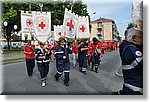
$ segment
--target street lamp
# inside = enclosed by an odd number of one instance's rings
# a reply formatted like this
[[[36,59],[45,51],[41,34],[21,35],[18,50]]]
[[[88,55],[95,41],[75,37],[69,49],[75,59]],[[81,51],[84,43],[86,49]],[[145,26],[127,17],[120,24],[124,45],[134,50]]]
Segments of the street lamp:
[[[95,14],[97,13],[95,12],[93,12],[90,16],[94,15]]]
[[[5,20],[4,24],[4,28],[5,34],[7,33],[6,30],[6,28],[8,24]]]
[[[14,30],[15,30],[14,34],[17,34],[16,29],[17,29],[17,25],[14,25]]]
[[[17,29],[17,25],[14,25],[14,29],[16,30]]]
[[[5,27],[9,24],[5,21],[4,24]]]

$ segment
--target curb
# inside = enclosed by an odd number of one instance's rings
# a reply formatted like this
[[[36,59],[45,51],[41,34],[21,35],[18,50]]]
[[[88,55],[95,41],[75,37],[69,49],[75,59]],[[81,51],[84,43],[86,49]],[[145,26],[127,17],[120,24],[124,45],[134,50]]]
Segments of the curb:
[[[13,59],[1,60],[1,63],[2,65],[14,63],[26,61],[25,60],[24,56],[23,58],[17,58]]]

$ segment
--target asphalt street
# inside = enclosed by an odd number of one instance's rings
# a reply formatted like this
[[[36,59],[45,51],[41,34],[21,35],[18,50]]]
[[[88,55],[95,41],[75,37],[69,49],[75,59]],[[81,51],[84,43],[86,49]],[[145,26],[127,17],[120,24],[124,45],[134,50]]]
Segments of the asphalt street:
[[[55,82],[54,76],[56,72],[55,61],[50,62],[50,70],[47,78],[47,85],[44,87],[41,86],[40,75],[40,74],[37,68],[37,65],[35,66],[33,75],[31,78],[27,76],[25,62],[20,62],[11,64],[3,65],[1,66],[3,70],[3,86],[3,90],[2,94],[50,94],[59,94],[64,95],[68,94],[75,95],[77,94],[82,95],[80,94],[88,95],[86,94],[95,95],[109,95],[114,91],[116,91],[122,88],[123,78],[115,75],[116,70],[118,70],[120,66],[120,60],[118,51],[114,51],[116,52],[106,52],[101,59],[102,61],[99,67],[99,73],[96,73],[88,68],[87,75],[83,75],[80,71],[79,73],[78,67],[74,68],[71,65],[70,79],[71,77],[70,86],[68,87],[63,84],[63,76],[61,77],[59,82]]]

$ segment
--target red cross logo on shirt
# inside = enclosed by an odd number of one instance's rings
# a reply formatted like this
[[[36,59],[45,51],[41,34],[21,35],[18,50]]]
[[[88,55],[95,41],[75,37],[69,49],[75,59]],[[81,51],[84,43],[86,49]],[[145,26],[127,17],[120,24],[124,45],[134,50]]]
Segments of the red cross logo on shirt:
[[[82,24],[82,27],[80,29],[83,33],[85,30],[85,28]]]
[[[71,32],[74,27],[72,20],[69,21],[71,22],[67,22],[67,26],[69,26],[69,29]]]
[[[43,28],[46,27],[46,23],[45,25],[42,21],[39,25],[40,28],[41,26],[41,29],[45,29]]]
[[[31,19],[27,19],[26,22],[27,26],[32,26],[32,22],[33,23]]]

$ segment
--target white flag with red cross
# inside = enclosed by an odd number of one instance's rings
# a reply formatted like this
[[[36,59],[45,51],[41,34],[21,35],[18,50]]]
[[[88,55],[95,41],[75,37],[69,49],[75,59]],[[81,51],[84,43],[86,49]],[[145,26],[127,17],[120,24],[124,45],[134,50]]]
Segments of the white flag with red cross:
[[[89,33],[90,35],[89,30],[89,21],[88,16],[82,16],[84,17],[79,16],[78,20],[77,31],[77,38],[88,38],[90,37]]]
[[[54,40],[58,41],[58,39],[62,36],[64,36],[63,27],[63,25],[58,25],[56,26],[55,24],[54,29]]]
[[[78,19],[78,16],[73,13],[72,12],[67,10],[68,9],[65,9],[64,20],[63,22],[64,32],[65,37],[70,38],[75,38],[76,30],[77,23]]]
[[[33,17],[33,25],[35,38],[39,41],[44,43],[47,42],[51,35],[51,13],[49,12],[40,12],[32,11]]]
[[[32,15],[33,14],[29,13],[29,11],[21,11],[21,26],[22,36],[22,40],[26,40],[24,39],[29,40],[31,40],[31,34],[33,34],[33,24]]]

